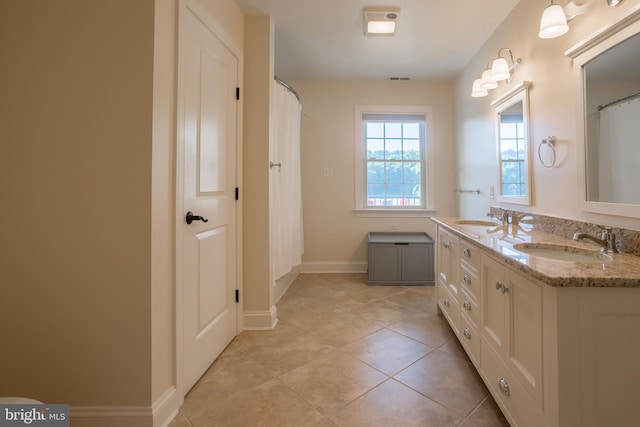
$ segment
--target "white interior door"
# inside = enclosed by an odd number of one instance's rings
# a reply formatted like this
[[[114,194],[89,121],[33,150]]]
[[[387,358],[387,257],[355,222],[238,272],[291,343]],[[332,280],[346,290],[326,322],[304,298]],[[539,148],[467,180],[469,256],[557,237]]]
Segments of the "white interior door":
[[[237,59],[197,16],[187,7],[181,29],[179,87],[179,99],[182,106],[178,124],[182,154],[179,158],[179,182],[181,179],[182,203],[182,227],[178,228],[182,254],[177,253],[181,281],[178,286],[182,291],[182,303],[183,393],[187,392],[234,337],[237,329],[236,300],[236,204],[235,200],[236,150],[236,113]],[[188,211],[195,215],[189,222]]]

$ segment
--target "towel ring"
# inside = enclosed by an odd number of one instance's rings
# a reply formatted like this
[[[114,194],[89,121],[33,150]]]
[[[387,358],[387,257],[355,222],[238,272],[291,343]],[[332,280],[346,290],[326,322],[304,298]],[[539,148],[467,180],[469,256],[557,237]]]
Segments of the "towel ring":
[[[543,139],[539,145],[538,150],[538,157],[542,165],[547,168],[551,168],[555,166],[556,160],[556,155],[555,144],[556,140],[555,136],[550,136]],[[542,158],[541,149],[545,145],[551,148],[552,155],[552,159],[550,163],[546,164]]]

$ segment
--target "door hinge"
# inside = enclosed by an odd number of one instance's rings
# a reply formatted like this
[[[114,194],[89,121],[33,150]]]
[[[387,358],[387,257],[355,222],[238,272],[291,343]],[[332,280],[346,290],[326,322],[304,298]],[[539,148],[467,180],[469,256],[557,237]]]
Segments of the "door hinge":
[[[240,98],[240,88],[238,87],[236,87],[236,100],[239,100]]]
[[[239,200],[239,189],[237,186],[235,189],[235,199],[236,201]]]
[[[239,291],[237,288],[235,291],[235,302],[238,303],[239,303]]]

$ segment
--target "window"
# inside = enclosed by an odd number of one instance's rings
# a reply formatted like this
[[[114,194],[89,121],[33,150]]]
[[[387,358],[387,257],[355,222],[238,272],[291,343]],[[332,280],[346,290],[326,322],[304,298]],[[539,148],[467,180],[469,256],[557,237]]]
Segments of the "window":
[[[514,197],[525,197],[527,185],[526,181],[525,160],[526,154],[525,145],[524,122],[522,113],[508,114],[505,110],[500,117],[500,152],[502,184],[502,195]]]
[[[430,206],[429,199],[430,192],[427,187],[428,163],[428,139],[430,121],[427,107],[378,107],[356,106],[357,148],[356,210],[371,211],[379,210],[392,211],[424,211]]]

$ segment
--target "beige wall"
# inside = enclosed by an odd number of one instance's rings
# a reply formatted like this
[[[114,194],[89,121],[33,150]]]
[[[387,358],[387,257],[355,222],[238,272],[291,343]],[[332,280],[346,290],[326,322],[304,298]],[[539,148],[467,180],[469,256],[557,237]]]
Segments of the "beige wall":
[[[244,311],[251,314],[245,321],[245,327],[259,327],[250,318],[255,317],[259,324],[260,313],[267,317],[271,307],[269,240],[269,166],[270,126],[270,103],[274,64],[273,23],[269,17],[261,16],[247,16],[245,26],[245,67],[243,92],[244,102],[243,180],[242,198],[244,203],[243,234],[243,267]],[[266,326],[272,322],[266,318]]]
[[[564,55],[565,51],[600,28],[615,21],[631,8],[639,4],[638,0],[628,0],[616,9],[609,8],[604,1],[598,1],[595,9],[584,15],[576,17],[570,24],[570,32],[559,38],[544,40],[537,37],[540,16],[548,1],[544,0],[522,0],[477,54],[456,82],[457,174],[456,185],[482,189],[482,195],[459,195],[457,199],[459,216],[481,218],[491,206],[500,206],[543,214],[638,229],[638,219],[593,214],[581,211],[578,207],[578,188],[576,144],[583,142],[576,140],[575,100],[572,61]],[[498,164],[495,145],[494,113],[489,104],[522,80],[531,80],[530,103],[533,179],[533,206],[501,205],[489,197],[490,185],[498,186]],[[486,67],[488,61],[496,57],[497,51],[503,47],[511,48],[515,57],[522,57],[522,64],[516,71],[512,85],[503,84],[484,98],[470,98],[471,83]],[[546,168],[537,160],[537,149],[541,139],[551,135],[557,137],[558,162],[556,168]]]
[[[390,217],[378,218],[356,217],[353,212],[355,197],[354,153],[355,143],[355,105],[425,105],[433,107],[434,127],[436,193],[435,200],[437,215],[445,216],[453,214],[453,146],[454,140],[453,83],[429,83],[417,81],[382,81],[295,81],[289,82],[300,95],[302,106],[301,154],[305,251],[303,261],[306,270],[336,269],[345,262],[344,269],[364,269],[367,256],[366,236],[369,231],[388,231],[390,224],[397,225],[399,231],[425,231],[434,236],[434,226],[427,217],[419,218]],[[324,168],[333,169],[333,177],[324,177]]]
[[[0,2],[0,93],[0,203],[0,262],[2,346],[0,366],[0,395],[22,395],[48,402],[87,406],[149,405],[150,399],[151,367],[151,297],[152,102],[154,1],[83,1],[70,0],[31,2],[15,0]]]
[[[177,44],[177,0],[100,1],[72,0],[29,2],[10,0],[0,2],[0,92],[0,265],[2,348],[0,355],[0,396],[26,396],[52,403],[69,403],[73,408],[86,407],[149,408],[175,386],[175,112],[175,91]],[[225,40],[242,49],[244,42],[244,16],[232,0],[200,0],[225,33]]]

